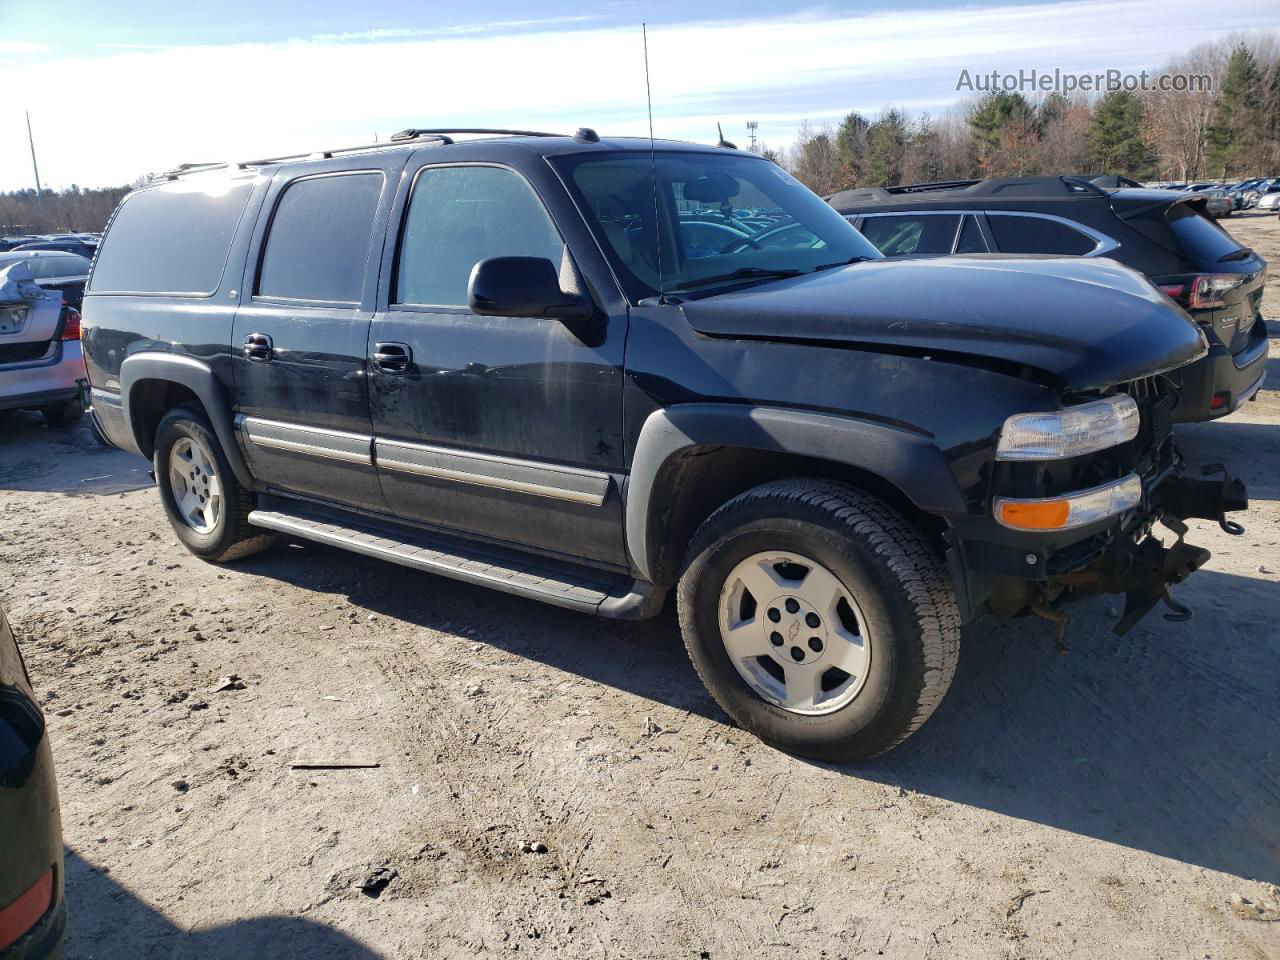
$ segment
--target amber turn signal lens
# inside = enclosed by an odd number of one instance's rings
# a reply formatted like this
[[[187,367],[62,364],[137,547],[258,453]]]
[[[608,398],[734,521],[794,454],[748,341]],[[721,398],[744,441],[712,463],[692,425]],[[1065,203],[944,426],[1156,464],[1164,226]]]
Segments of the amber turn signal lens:
[[[1000,504],[1000,521],[1007,527],[1038,530],[1059,529],[1066,525],[1070,510],[1070,503],[1066,500],[1019,502],[1006,501]]]

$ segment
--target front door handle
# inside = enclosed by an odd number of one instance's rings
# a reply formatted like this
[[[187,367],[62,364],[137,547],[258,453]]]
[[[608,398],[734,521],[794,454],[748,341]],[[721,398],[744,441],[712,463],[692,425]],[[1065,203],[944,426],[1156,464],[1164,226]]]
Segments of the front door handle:
[[[373,354],[374,365],[379,371],[395,374],[403,374],[409,371],[412,361],[412,350],[407,344],[395,342],[380,342],[375,344],[375,350]]]
[[[246,336],[243,345],[243,353],[246,358],[252,361],[265,362],[272,360],[274,355],[272,338],[266,334],[254,333]]]

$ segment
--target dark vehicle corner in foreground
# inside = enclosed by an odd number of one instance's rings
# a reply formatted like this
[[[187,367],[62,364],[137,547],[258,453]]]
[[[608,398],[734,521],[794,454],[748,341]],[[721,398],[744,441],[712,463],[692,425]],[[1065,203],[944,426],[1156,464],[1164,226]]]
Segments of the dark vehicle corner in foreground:
[[[53,764],[44,719],[34,696],[21,655],[4,612],[0,607],[0,960],[43,960],[60,957],[67,917],[63,889],[63,860],[60,818]]]

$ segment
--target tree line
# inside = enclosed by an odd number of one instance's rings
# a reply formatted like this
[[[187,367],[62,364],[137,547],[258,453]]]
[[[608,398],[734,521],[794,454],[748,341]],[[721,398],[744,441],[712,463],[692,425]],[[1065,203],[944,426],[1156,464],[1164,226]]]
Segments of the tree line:
[[[995,91],[960,102],[939,117],[911,114],[890,105],[873,118],[852,111],[836,124],[801,123],[795,142],[785,151],[762,147],[763,154],[780,163],[820,195],[851,188],[1006,175],[1119,174],[1142,180],[1225,180],[1280,175],[1280,46],[1275,35],[1265,34],[1201,45],[1165,64],[1145,90],[1117,90],[1094,96],[1053,93],[1034,99],[1017,92]],[[1208,76],[1205,89],[1161,89],[1160,76]]]
[[[70,232],[100,232],[122,197],[137,185],[84,189],[74,184],[63,190],[42,190],[38,196],[34,188],[0,194],[0,235]]]

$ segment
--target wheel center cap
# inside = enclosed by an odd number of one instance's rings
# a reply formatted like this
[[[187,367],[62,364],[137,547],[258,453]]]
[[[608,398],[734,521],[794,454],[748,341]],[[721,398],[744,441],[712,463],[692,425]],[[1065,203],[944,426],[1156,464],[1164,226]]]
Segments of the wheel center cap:
[[[812,606],[796,596],[784,595],[774,599],[767,607],[765,625],[774,658],[784,665],[806,665],[818,662],[825,654],[828,640],[825,622]]]

